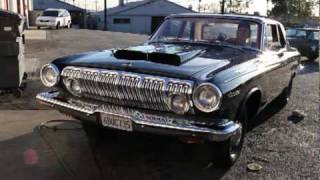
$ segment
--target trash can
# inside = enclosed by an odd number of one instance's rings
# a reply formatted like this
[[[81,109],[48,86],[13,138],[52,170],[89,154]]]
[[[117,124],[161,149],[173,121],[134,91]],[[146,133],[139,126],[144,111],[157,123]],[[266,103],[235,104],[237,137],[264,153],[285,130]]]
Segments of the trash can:
[[[0,91],[9,90],[19,90],[22,84],[23,79],[25,76],[24,50],[24,46],[25,42],[24,37],[24,29],[25,19],[21,15],[14,13],[6,11],[0,10]]]

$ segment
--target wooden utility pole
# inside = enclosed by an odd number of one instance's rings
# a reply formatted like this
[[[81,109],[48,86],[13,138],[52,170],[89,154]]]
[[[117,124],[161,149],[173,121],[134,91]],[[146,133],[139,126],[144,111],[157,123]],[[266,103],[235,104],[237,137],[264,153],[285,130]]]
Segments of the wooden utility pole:
[[[222,0],[221,3],[221,14],[224,14],[225,12],[225,0]]]
[[[107,0],[104,0],[104,30],[107,30]]]

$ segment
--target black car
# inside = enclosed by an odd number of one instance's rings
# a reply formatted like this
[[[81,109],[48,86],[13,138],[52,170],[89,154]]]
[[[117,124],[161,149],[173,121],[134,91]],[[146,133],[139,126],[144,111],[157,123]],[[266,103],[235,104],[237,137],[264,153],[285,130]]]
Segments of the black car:
[[[300,52],[302,56],[306,56],[310,61],[315,61],[319,56],[319,37],[320,39],[319,29],[311,28],[288,28],[287,31],[287,36],[291,46],[297,48],[299,52]]]
[[[82,121],[86,131],[94,124],[98,127],[103,127],[131,132],[143,132],[175,136],[182,139],[186,142],[209,143],[212,147],[213,160],[222,166],[230,166],[236,161],[240,154],[248,122],[269,102],[280,95],[281,99],[285,102],[290,95],[292,84],[301,55],[287,44],[284,26],[276,21],[262,17],[235,15],[193,14],[181,14],[167,17],[163,23],[145,44],[124,49],[114,49],[85,53],[57,59],[43,67],[41,71],[41,80],[45,86],[55,88],[55,90],[38,94],[37,99],[42,103],[55,108]]]

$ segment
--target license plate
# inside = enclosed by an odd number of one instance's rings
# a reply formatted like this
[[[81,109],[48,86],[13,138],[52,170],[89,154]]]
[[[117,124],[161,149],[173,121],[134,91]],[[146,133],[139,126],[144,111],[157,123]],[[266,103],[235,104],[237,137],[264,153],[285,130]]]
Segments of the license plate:
[[[132,125],[132,121],[128,119],[122,118],[121,117],[112,115],[106,114],[101,113],[101,118],[102,124],[103,126],[113,128],[127,131],[131,131],[133,130]]]

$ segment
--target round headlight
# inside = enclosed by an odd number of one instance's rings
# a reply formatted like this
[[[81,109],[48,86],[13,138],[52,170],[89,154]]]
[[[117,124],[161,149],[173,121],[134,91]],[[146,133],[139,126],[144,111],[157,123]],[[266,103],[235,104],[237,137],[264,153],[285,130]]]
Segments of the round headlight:
[[[210,113],[208,112],[212,112],[218,109],[220,105],[222,96],[222,94],[219,88],[212,84],[208,83],[203,83],[196,88],[193,94],[193,98],[194,104],[200,111]]]
[[[58,84],[60,79],[60,72],[58,68],[55,65],[51,64],[47,64],[43,66],[40,72],[40,77],[43,84],[48,87],[52,87]]]
[[[189,109],[189,105],[187,97],[185,95],[175,94],[177,95],[172,95],[170,98],[170,109],[175,112],[179,114],[183,114],[187,112]]]
[[[81,91],[80,82],[78,80],[70,78],[66,79],[64,82],[66,87],[69,91],[71,93],[74,95],[79,96],[81,95]]]

